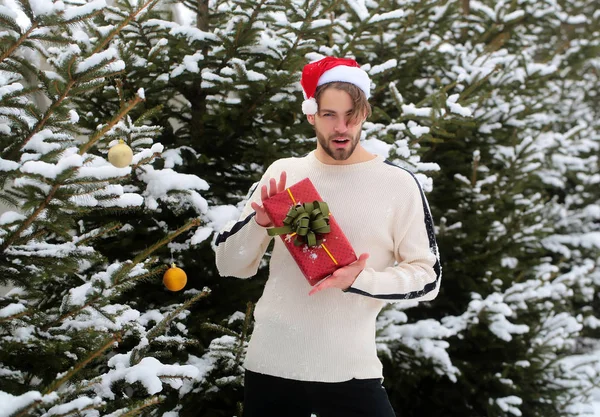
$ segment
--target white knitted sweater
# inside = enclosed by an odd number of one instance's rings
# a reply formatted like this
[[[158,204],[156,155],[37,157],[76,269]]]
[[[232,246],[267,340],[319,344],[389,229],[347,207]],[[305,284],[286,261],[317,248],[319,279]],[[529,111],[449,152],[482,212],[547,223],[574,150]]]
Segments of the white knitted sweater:
[[[256,223],[250,201],[261,203],[260,188],[271,178],[279,179],[282,169],[287,173],[287,187],[307,177],[311,180],[355,250],[357,256],[365,252],[370,254],[366,267],[347,291],[331,288],[309,296],[310,286],[281,240],[277,236],[270,263],[269,278],[254,311],[255,324],[244,364],[245,368],[255,372],[304,381],[338,382],[355,378],[382,378],[382,366],[377,355],[375,339],[376,317],[386,302],[405,300],[433,300],[439,291],[441,273],[432,220],[426,199],[416,179],[410,172],[389,163],[379,156],[369,161],[347,165],[328,165],[319,161],[313,151],[304,157],[281,159],[272,164],[254,190],[237,223],[231,221],[216,238],[216,264],[221,275],[248,278],[254,276],[271,239],[264,228]]]

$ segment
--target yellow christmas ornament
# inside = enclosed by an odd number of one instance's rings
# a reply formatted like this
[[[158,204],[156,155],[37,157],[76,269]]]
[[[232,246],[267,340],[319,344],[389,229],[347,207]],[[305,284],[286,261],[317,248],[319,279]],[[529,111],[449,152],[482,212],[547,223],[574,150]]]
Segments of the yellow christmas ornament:
[[[131,148],[121,139],[120,139],[118,144],[111,147],[108,153],[108,161],[116,167],[121,168],[125,167],[131,164],[133,157],[133,153]]]
[[[174,262],[169,269],[164,273],[163,278],[163,284],[171,291],[178,291],[184,288],[187,282],[187,275],[182,269],[175,266]]]

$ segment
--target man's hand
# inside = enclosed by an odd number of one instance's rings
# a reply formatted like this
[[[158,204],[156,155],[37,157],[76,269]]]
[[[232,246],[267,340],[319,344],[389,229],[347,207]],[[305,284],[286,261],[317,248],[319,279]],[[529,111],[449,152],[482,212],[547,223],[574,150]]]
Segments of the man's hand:
[[[308,295],[312,295],[326,288],[338,288],[344,290],[348,288],[353,284],[357,277],[366,265],[366,261],[369,257],[369,253],[364,253],[359,256],[358,260],[351,264],[336,270],[333,274],[316,285],[312,289]]]
[[[269,182],[270,188],[268,191],[267,185],[263,185],[261,189],[261,201],[263,202],[274,195],[281,191],[285,190],[286,176],[286,172],[282,171],[278,185],[274,178],[271,178]],[[260,226],[265,227],[272,227],[272,224],[263,206],[256,203],[252,201],[251,206],[256,212],[255,220]]]

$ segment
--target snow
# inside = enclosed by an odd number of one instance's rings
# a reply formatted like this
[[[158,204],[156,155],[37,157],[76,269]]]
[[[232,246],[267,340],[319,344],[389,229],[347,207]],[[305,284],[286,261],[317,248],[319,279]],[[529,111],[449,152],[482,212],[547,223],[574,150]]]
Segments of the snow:
[[[447,106],[449,107],[451,112],[454,113],[458,114],[464,117],[468,117],[472,116],[472,112],[469,108],[464,107],[457,103],[458,97],[459,99],[459,94],[454,94],[450,96],[449,96],[446,102]]]
[[[30,391],[24,394],[18,396],[14,396],[10,394],[0,391],[0,404],[4,405],[0,409],[0,417],[9,417],[17,411],[22,409],[34,402],[42,400],[42,394],[36,391]]]
[[[45,154],[63,148],[60,142],[60,139],[65,139],[69,138],[66,135],[52,132],[50,129],[44,129],[39,132],[33,135],[31,138],[23,148],[24,150],[37,152],[41,154]]]
[[[197,73],[200,71],[198,62],[204,59],[202,52],[198,52],[192,55],[186,55],[183,59],[183,63],[176,66],[172,71],[170,75],[173,78],[183,74],[184,70],[193,73]]]
[[[88,71],[93,68],[99,65],[103,62],[114,60],[110,65],[109,70],[113,71],[117,71],[121,70],[125,68],[125,64],[122,60],[118,60],[118,51],[112,47],[103,51],[96,53],[85,59],[78,64],[75,72],[80,73]]]
[[[10,8],[8,7],[3,6],[5,5],[0,4],[0,14],[16,20],[18,16],[17,13]]]
[[[184,36],[189,42],[196,41],[202,42],[211,41],[219,42],[219,37],[212,33],[203,31],[191,26],[180,25],[176,23],[158,19],[150,19],[142,24],[144,26],[151,27],[155,26],[167,29],[170,29],[169,32],[171,36]]]
[[[79,120],[79,116],[75,109],[70,109],[68,115],[69,113],[69,120],[72,124],[76,124]]]
[[[265,75],[252,70],[249,70],[245,72],[249,81],[260,81],[267,80],[267,78]]]
[[[83,246],[77,246],[70,242],[61,244],[37,243],[28,243],[27,246],[12,246],[7,249],[5,253],[15,256],[19,256],[26,257],[30,256],[43,257],[49,257],[64,258],[81,254],[89,254],[94,252],[94,248]]]
[[[48,410],[44,416],[49,416],[57,415],[61,416],[73,413],[84,409],[90,406],[97,406],[103,403],[103,400],[99,397],[92,398],[86,397],[79,397],[64,404],[54,406]]]
[[[210,227],[203,227],[196,229],[196,230],[192,238],[190,244],[194,245],[198,244],[205,240],[209,238],[209,237],[213,232],[214,230]]]
[[[47,163],[42,161],[29,161],[23,164],[20,170],[24,173],[40,175],[45,178],[51,179],[55,179],[66,170],[77,167],[81,167],[83,164],[83,156],[72,152],[77,150],[73,148],[64,152],[66,155],[59,159],[56,164]]]
[[[363,21],[369,18],[369,13],[365,5],[365,0],[346,0],[346,2],[352,9],[356,14],[360,21]]]
[[[523,10],[518,10],[504,16],[502,20],[504,22],[510,22],[514,20],[516,20],[524,16],[525,15],[525,11]]]
[[[20,165],[16,162],[0,158],[0,171],[9,172],[9,171],[13,171],[19,168]]]
[[[23,304],[17,303],[12,303],[3,308],[0,309],[0,318],[3,318],[12,316],[20,313],[26,310],[26,308]]]
[[[496,399],[496,402],[503,411],[510,413],[516,416],[521,416],[522,414],[520,410],[516,407],[514,407],[522,404],[522,399],[518,397],[514,396],[507,396],[509,397],[500,398]]]
[[[428,107],[424,107],[418,108],[413,104],[411,103],[407,105],[402,105],[402,112],[406,115],[420,117],[430,117],[432,113],[432,108]]]
[[[232,205],[220,205],[216,206],[211,206],[207,212],[206,216],[210,221],[209,225],[212,228],[219,231],[224,229],[225,226],[232,222],[236,222],[239,217],[241,213],[239,209]]]
[[[375,138],[370,138],[372,139],[367,139],[362,141],[361,143],[366,150],[377,155],[380,155],[388,159],[391,148],[392,150],[392,145],[386,143],[380,140]]]
[[[129,362],[129,355],[120,355],[115,356],[109,360],[109,365],[112,369],[107,373],[102,376],[100,386],[96,388],[98,394],[105,398],[114,399],[114,394],[111,389],[111,385],[118,380],[124,380],[131,384],[136,382],[140,382],[151,396],[163,390],[163,383],[160,377],[167,377],[171,381],[175,381],[182,378],[197,378],[199,374],[199,370],[195,367],[191,365],[173,365],[163,364],[155,358],[151,357],[145,357],[137,364],[133,366],[128,366]]]
[[[392,20],[399,19],[405,16],[405,14],[404,10],[400,9],[394,11],[388,12],[381,14],[376,14],[372,16],[369,20],[369,23],[374,23],[381,22],[387,20]]]
[[[69,291],[69,304],[73,306],[83,306],[86,301],[88,293],[89,295],[93,291],[92,282],[88,282],[78,287],[72,288]]]
[[[157,204],[157,200],[163,199],[167,199],[169,191],[188,191],[191,199],[195,206],[201,212],[206,212],[208,209],[208,203],[198,194],[191,191],[194,190],[207,190],[209,187],[208,183],[195,175],[179,173],[171,169],[166,169],[156,170],[151,166],[144,166],[140,171],[139,177],[148,185],[143,194],[149,207],[155,208]]]
[[[382,64],[373,66],[369,71],[370,76],[379,74],[389,69],[394,68],[397,66],[397,60],[395,59],[391,59]]]
[[[15,212],[17,211],[7,211],[1,214],[0,215],[0,226],[7,224],[15,223],[26,219],[27,218],[20,213]]]
[[[479,163],[472,183],[470,170],[455,175],[456,185],[469,197],[459,201],[492,213],[499,207],[484,200],[500,197],[481,192],[487,189],[502,189],[510,178],[497,171],[499,165],[517,175],[532,170],[543,184],[563,189],[570,180],[575,184],[560,203],[531,192],[506,196],[517,218],[538,217],[538,224],[526,224],[510,237],[515,220],[509,216],[490,222],[489,240],[509,237],[526,244],[524,249],[541,249],[565,257],[564,265],[541,260],[531,273],[512,285],[506,277],[521,272],[526,254],[500,253],[491,269],[477,279],[493,287],[492,294],[471,294],[471,302],[461,316],[411,322],[401,309],[417,305],[409,302],[384,312],[378,318],[378,350],[389,355],[388,340],[400,341],[420,359],[428,359],[436,373],[456,382],[460,374],[448,355],[450,337],[462,337],[485,316],[486,325],[500,344],[533,329],[523,325],[521,310],[539,306],[540,317],[531,349],[570,349],[583,328],[600,328],[600,318],[559,313],[555,303],[569,303],[577,290],[581,303],[591,302],[598,279],[597,259],[582,260],[586,253],[596,254],[600,246],[600,232],[594,226],[600,216],[600,206],[583,201],[600,181],[600,174],[590,174],[590,167],[597,168],[597,124],[585,111],[582,85],[577,72],[561,88],[551,78],[561,77],[568,60],[578,57],[583,49],[595,46],[584,39],[575,39],[547,63],[534,62],[537,50],[523,45],[515,56],[514,45],[495,51],[484,50],[485,45],[459,44],[451,31],[461,24],[477,33],[493,24],[514,23],[525,15],[578,26],[592,22],[591,16],[567,14],[554,0],[544,7],[522,1],[514,13],[506,1],[489,7],[476,0],[470,0],[471,15],[446,31],[434,26],[422,27],[416,18],[414,33],[405,34],[406,51],[383,63],[374,58],[363,66],[374,78],[386,79],[396,68],[404,68],[408,58],[431,51],[443,53],[440,60],[449,63],[442,73],[433,66],[401,90],[417,104],[406,104],[394,81],[381,91],[403,108],[401,116],[385,124],[365,123],[361,144],[371,153],[395,158],[414,171],[426,190],[433,188],[433,179],[425,174],[441,171],[439,164],[421,162],[418,138],[430,133],[438,118],[477,118],[469,121],[480,134],[464,137],[467,149],[477,149],[482,135],[490,146],[485,153],[474,152],[472,160]],[[40,193],[47,192],[49,181],[74,168],[74,178],[100,182],[101,189],[70,197],[69,201],[83,207],[142,207],[161,211],[164,203],[179,209],[194,207],[203,223],[184,244],[169,244],[173,251],[199,244],[238,219],[242,205],[210,206],[202,194],[210,185],[197,176],[180,174],[174,168],[183,165],[182,148],[165,150],[148,135],[134,141],[134,165],[160,157],[165,162],[117,169],[97,154],[105,154],[105,143],[88,155],[79,156],[72,136],[45,129],[33,135],[19,161],[0,160],[0,170],[28,174],[17,179],[13,186],[32,185]],[[282,41],[259,15],[255,28],[260,34],[260,44],[243,50],[244,57],[260,53],[259,61],[234,58],[220,65],[204,64],[228,53],[218,44],[231,32],[207,33],[195,28],[195,14],[177,4],[181,24],[155,19],[143,23],[145,27],[166,29],[182,46],[178,60],[153,80],[162,83],[179,76],[201,73],[202,86],[216,87],[207,98],[209,115],[222,104],[239,105],[241,96],[227,84],[249,91],[251,82],[263,82],[275,75],[264,57],[277,57],[298,40],[292,32]],[[215,339],[202,357],[190,356],[187,364],[165,365],[150,357],[131,367],[129,355],[115,355],[108,364],[112,368],[97,388],[98,397],[83,397],[46,409],[46,416],[73,413],[112,397],[111,386],[116,380],[140,381],[149,393],[161,392],[166,382],[182,393],[202,390],[196,385],[217,368],[238,340],[230,335]],[[403,9],[386,12],[375,0],[347,0],[345,9],[331,34],[332,48],[310,44],[313,40],[304,38],[297,48],[308,58],[324,53],[337,54],[358,47],[362,56],[372,58],[363,48],[361,36],[380,37],[383,44],[394,48],[395,35],[365,31],[353,39],[355,14],[364,26],[400,28],[415,1],[403,3]],[[138,348],[151,344],[142,326],[150,327],[167,317],[168,308],[140,312],[123,305],[112,304],[98,309],[85,309],[80,316],[65,320],[62,329],[120,329],[127,323],[143,338]],[[101,267],[82,260],[79,281],[64,290],[63,307],[82,306],[93,296],[111,297],[114,274],[128,263],[117,262]],[[25,245],[12,246],[5,252],[11,256],[83,257],[92,253],[86,242],[100,232],[81,228],[70,243],[48,244],[33,240]],[[78,6],[45,0],[30,0],[35,15],[47,15],[65,10],[63,18],[74,20],[107,6],[105,0],[77,1]],[[115,61],[102,71],[122,69],[117,40],[104,51],[81,60],[75,69],[80,74],[109,61]],[[591,378],[600,371],[589,364],[600,355],[598,351],[563,361],[568,372],[576,370]],[[521,398],[507,393],[500,398],[489,398],[490,405],[509,415],[520,416]],[[86,56],[76,44],[49,48],[48,67],[77,55]],[[448,210],[439,230],[459,236],[467,229],[455,214],[458,207]],[[9,303],[0,308],[0,318],[24,312],[29,304],[16,301],[25,290],[13,290]],[[1,234],[13,229],[27,217],[12,210],[0,214]],[[33,391],[18,397],[0,392],[0,403],[13,405],[42,400],[41,394]],[[270,14],[282,32],[291,27],[298,28],[305,23],[282,11]],[[535,83],[541,77],[548,77],[539,86],[549,98],[518,95],[519,84]],[[95,39],[82,28],[68,28],[84,51],[92,51]],[[29,342],[38,337],[34,325],[23,325],[10,334],[14,341]],[[487,76],[485,98],[473,90],[467,102],[459,102],[460,92]],[[273,103],[296,100],[296,87],[263,97]],[[19,92],[24,86],[14,80],[5,83],[0,74],[0,98]],[[453,11],[446,5],[429,8],[425,15],[430,23]],[[11,0],[4,1],[0,13],[28,22]],[[161,36],[153,38],[156,53],[166,60],[169,56],[169,42]],[[107,184],[110,180],[134,174],[143,184]],[[515,26],[509,43],[531,40],[528,26],[526,35]],[[166,334],[153,340],[185,344],[185,336]],[[562,230],[546,236],[548,219],[557,219]],[[311,30],[332,25],[325,15],[311,22]],[[64,123],[78,124],[80,116],[74,108],[66,114]],[[150,271],[141,263],[130,270],[129,277],[140,276]],[[228,14],[230,3],[211,0],[211,7]],[[493,89],[504,84],[515,84],[514,96]],[[16,127],[2,119],[0,133],[10,135]],[[554,132],[566,117],[570,110],[570,130]],[[505,130],[515,126],[514,145],[504,140]],[[600,390],[595,389],[593,409],[600,417]],[[135,66],[149,66],[150,57],[135,57]],[[50,80],[65,81],[53,70],[45,72]],[[497,381],[508,386],[514,382],[498,373]],[[104,35],[115,27],[110,24],[96,29]],[[185,335],[186,325],[177,322],[173,328]],[[244,314],[236,311],[229,321],[244,320]],[[239,9],[234,24],[249,17]],[[532,363],[522,359],[514,364],[527,369]],[[600,67],[598,59],[586,61],[591,69]],[[60,149],[61,159],[44,157]],[[444,98],[444,87],[458,82]],[[560,370],[550,363],[545,364],[551,373]],[[5,114],[17,116],[19,109],[8,109]],[[128,223],[119,232],[136,230]],[[49,212],[41,212],[39,219],[50,219]],[[565,101],[552,108],[556,96]],[[171,226],[160,221],[157,231]],[[28,266],[19,259],[13,268]],[[146,91],[142,88],[137,93],[143,100]],[[74,360],[82,359],[71,353],[64,353]],[[228,384],[231,375],[218,380]],[[0,417],[11,413],[2,408]]]
[[[407,126],[412,135],[413,135],[418,138],[425,134],[429,133],[431,129],[427,126],[423,126],[419,125],[413,121],[412,120],[408,122]]]
[[[63,18],[66,20],[71,20],[78,19],[86,15],[88,15],[94,12],[102,9],[107,6],[105,0],[92,0],[80,6],[70,6],[64,11]]]
[[[5,95],[14,93],[15,92],[22,90],[24,88],[22,84],[17,82],[8,85],[0,86],[0,99],[2,99]]]
[[[48,0],[29,0],[29,3],[33,12],[35,16],[40,16],[52,14],[54,7],[53,2]]]

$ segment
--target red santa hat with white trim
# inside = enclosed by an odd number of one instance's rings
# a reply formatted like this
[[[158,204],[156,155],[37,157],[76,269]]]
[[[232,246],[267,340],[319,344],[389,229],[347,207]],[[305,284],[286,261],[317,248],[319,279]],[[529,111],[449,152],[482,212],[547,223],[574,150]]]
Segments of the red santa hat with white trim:
[[[318,86],[332,82],[345,82],[353,84],[360,88],[365,93],[367,100],[370,96],[370,79],[367,73],[361,69],[358,63],[354,59],[344,58],[326,57],[322,59],[308,64],[304,66],[300,82],[302,86],[305,99],[302,104],[302,112],[307,115],[315,115],[319,109],[314,95]]]

